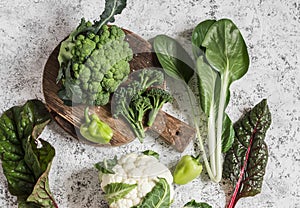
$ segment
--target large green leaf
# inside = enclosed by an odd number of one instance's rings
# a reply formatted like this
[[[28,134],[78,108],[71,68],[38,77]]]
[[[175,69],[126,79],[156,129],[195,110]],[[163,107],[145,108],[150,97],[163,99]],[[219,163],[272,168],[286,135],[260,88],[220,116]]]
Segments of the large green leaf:
[[[205,55],[209,63],[215,70],[219,71],[223,80],[229,83],[240,78],[247,72],[249,65],[249,58],[246,45],[242,36],[239,30],[236,26],[231,20],[227,19],[221,19],[213,24],[209,29],[201,45],[206,49]]]
[[[188,83],[194,73],[194,62],[182,46],[175,40],[165,35],[159,35],[155,37],[153,44],[154,49],[159,61],[165,72],[167,74],[171,77],[176,79],[183,80],[187,83]]]
[[[206,35],[206,34],[211,26],[212,25],[217,21],[215,20],[206,20],[204,21],[199,23],[194,29],[192,33],[192,34],[193,53],[196,60],[199,56],[203,55],[203,53],[205,50],[206,49],[202,47],[202,43]]]
[[[44,104],[38,100],[29,100],[24,106],[15,106],[4,112],[0,118],[0,152],[3,171],[8,183],[8,187],[11,194],[17,196],[20,207],[34,207],[33,203],[27,203],[26,200],[33,190],[38,181],[39,177],[46,172],[49,163],[51,163],[55,153],[54,148],[48,143],[46,141],[40,140],[42,147],[38,148],[37,139],[39,135],[50,120],[50,115]]]
[[[137,187],[137,184],[133,184],[117,183],[109,183],[111,184],[107,184],[104,188],[105,195],[107,200],[108,200],[109,204],[111,204],[119,200],[120,199],[124,198],[127,194],[135,188]]]
[[[146,195],[140,204],[132,208],[165,208],[169,207],[171,203],[170,194],[170,187],[168,183],[165,178],[160,178],[159,180],[151,191],[148,193]]]
[[[235,189],[228,207],[233,207],[240,198],[249,196],[253,196],[261,192],[261,189],[268,159],[268,151],[267,146],[264,140],[267,131],[271,123],[271,115],[266,100],[264,99],[238,121],[234,125],[235,134],[236,136],[233,145],[227,153],[225,157],[223,177],[229,179],[233,182]]]

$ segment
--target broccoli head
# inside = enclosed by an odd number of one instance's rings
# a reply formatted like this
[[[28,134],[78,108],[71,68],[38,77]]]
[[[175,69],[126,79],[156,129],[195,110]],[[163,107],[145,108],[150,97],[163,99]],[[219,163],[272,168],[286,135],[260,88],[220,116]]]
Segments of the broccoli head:
[[[152,108],[149,114],[149,116],[147,124],[148,126],[152,126],[153,122],[154,122],[157,115],[159,111],[165,103],[172,102],[173,100],[173,98],[170,93],[160,88],[153,88],[149,90],[146,93],[147,98],[149,98],[150,103],[151,101]]]
[[[84,28],[93,28],[93,24],[91,22],[87,22],[83,19],[77,30],[85,32],[80,33],[73,31],[67,40],[62,43],[59,56],[60,69],[57,81],[62,80],[63,87],[68,94],[66,95],[60,92],[60,97],[71,101],[75,103],[81,103],[99,105],[106,105],[109,101],[109,94],[115,91],[120,84],[125,80],[126,80],[130,72],[130,67],[128,62],[132,59],[133,55],[132,51],[125,39],[125,34],[122,29],[114,25],[111,26],[103,25],[101,29],[96,34],[94,30],[84,30]],[[86,94],[88,96],[81,96],[85,99],[72,99],[77,96],[72,94],[72,89],[66,89],[71,85],[66,85],[63,83],[70,83],[76,81],[77,85],[81,88],[82,94]],[[66,76],[67,70],[70,70],[70,76]]]

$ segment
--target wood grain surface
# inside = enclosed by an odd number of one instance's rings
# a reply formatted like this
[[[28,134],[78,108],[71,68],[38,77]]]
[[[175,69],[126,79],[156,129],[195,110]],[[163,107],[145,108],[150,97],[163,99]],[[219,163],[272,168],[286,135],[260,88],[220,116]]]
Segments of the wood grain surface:
[[[102,146],[104,144],[97,144],[89,142],[82,137],[79,132],[79,128],[83,121],[84,117],[84,111],[85,105],[80,105],[66,106],[57,95],[57,93],[60,88],[60,83],[56,84],[56,79],[59,68],[59,64],[57,60],[60,45],[58,45],[50,56],[44,68],[43,81],[43,91],[46,103],[55,121],[67,132],[75,138],[93,145],[98,145]],[[195,130],[185,123],[162,111],[160,111],[152,127],[147,130],[157,137],[159,137],[172,146],[177,150],[181,152],[185,149],[190,142],[195,136]],[[159,64],[155,55],[152,51],[151,44],[132,32],[124,29],[126,35],[126,39],[129,43],[133,51],[134,55],[132,60],[130,63],[131,71],[135,71],[141,69],[149,67],[159,67]],[[114,146],[124,145],[135,139],[135,137],[128,124],[121,119],[116,119],[112,118],[109,104],[105,106],[90,108],[90,110],[96,112],[103,122],[108,123],[114,132],[113,138],[109,145]]]

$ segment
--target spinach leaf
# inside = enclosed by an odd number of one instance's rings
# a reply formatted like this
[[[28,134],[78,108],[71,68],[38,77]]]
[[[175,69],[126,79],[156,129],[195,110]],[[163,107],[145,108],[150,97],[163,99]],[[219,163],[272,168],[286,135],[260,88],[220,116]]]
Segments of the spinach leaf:
[[[234,207],[238,200],[243,197],[253,196],[261,192],[261,189],[268,159],[268,151],[267,146],[264,140],[267,131],[271,123],[271,115],[266,100],[264,99],[238,121],[234,125],[235,133],[236,137],[232,146],[225,156],[223,177],[231,180],[235,186],[234,192],[228,206],[230,208]]]
[[[101,162],[99,162],[95,164],[95,168],[99,170],[101,173],[108,174],[112,174],[116,173],[112,170],[115,165],[117,164],[118,160],[117,161],[117,156],[116,156],[112,159],[105,159]]]
[[[183,80],[187,82],[190,80],[194,73],[194,62],[182,46],[175,40],[165,35],[159,35],[155,37],[153,44],[156,54],[160,63],[164,69],[167,75],[171,77],[176,79]]]
[[[132,207],[133,208],[164,208],[169,207],[171,202],[170,199],[170,187],[167,181],[163,178],[159,178],[159,180],[151,191],[148,193],[146,195],[140,204],[136,206]]]
[[[47,142],[41,139],[38,140],[41,142],[42,148],[37,148],[37,138],[50,120],[50,115],[43,103],[38,100],[30,100],[23,106],[15,106],[4,112],[0,118],[0,152],[3,171],[8,183],[8,188],[10,193],[18,198],[19,207],[33,207],[38,206],[43,202],[41,201],[34,203],[27,201],[33,190],[40,186],[41,178],[48,175],[47,169],[50,168],[52,160],[55,154],[54,148]],[[55,201],[51,197],[51,207],[57,207]]]
[[[111,183],[107,185],[104,188],[105,195],[109,204],[111,204],[119,200],[120,199],[124,198],[130,191],[137,187],[137,184],[133,184],[117,183]]]
[[[201,202],[201,203],[196,202],[195,200],[191,200],[191,201],[185,204],[183,208],[212,208],[209,204]]]

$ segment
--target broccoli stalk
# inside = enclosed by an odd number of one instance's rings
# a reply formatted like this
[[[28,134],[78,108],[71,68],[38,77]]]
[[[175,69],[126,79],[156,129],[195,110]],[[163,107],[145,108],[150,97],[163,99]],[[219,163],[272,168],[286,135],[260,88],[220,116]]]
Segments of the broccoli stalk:
[[[140,84],[136,81],[134,81],[125,87],[118,88],[114,95],[115,100],[114,101],[115,105],[113,111],[114,109],[113,115],[116,119],[117,118],[121,115],[125,118],[130,125],[135,135],[142,143],[145,136],[142,120],[141,118],[142,118],[148,105],[151,106],[149,99],[144,105],[143,101],[140,97],[139,99],[138,93],[140,89]]]
[[[152,126],[159,111],[165,103],[172,102],[173,100],[173,96],[172,98],[171,94],[164,90],[159,88],[153,88],[146,92],[146,95],[149,99],[151,103],[152,107],[151,111],[150,111],[147,123],[148,126]]]

